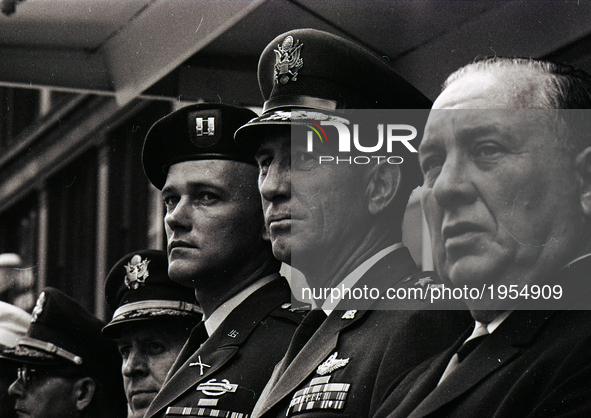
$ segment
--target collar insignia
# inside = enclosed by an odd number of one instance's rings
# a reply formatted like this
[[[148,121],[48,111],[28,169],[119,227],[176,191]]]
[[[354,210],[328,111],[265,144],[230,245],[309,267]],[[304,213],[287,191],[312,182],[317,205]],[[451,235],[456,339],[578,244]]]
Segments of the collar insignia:
[[[291,81],[297,81],[298,72],[303,66],[303,60],[300,56],[302,45],[298,39],[294,42],[293,36],[287,36],[282,43],[274,51],[276,55],[276,60],[274,68],[275,78],[276,83],[285,84],[289,81],[291,75]]]
[[[415,284],[415,286],[420,286],[424,288],[425,286],[425,285],[429,285],[429,284],[434,282],[435,281],[431,278],[429,277],[419,278],[418,280]],[[426,286],[428,287],[430,286]]]
[[[137,290],[141,286],[145,285],[145,281],[149,276],[148,265],[150,261],[149,259],[142,260],[140,255],[134,255],[130,261],[125,267],[127,273],[125,279],[125,285],[131,290]]]
[[[356,314],[357,310],[348,310],[343,314],[341,318],[344,319],[354,319]]]
[[[36,322],[39,316],[42,312],[43,308],[46,298],[45,292],[42,292],[39,296],[37,300],[36,305],[33,310],[32,313],[31,323],[32,323]]]
[[[336,352],[328,358],[325,362],[318,366],[317,370],[317,374],[322,375],[328,374],[340,368],[345,367],[348,363],[350,359],[349,358],[343,359],[337,359],[338,352]]]

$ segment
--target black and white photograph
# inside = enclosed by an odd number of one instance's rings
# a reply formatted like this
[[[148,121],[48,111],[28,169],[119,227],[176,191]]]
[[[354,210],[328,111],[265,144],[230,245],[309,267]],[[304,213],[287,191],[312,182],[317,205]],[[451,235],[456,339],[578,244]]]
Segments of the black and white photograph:
[[[591,56],[591,0],[0,0],[0,418],[146,418],[217,417],[240,418],[563,418],[591,417]]]

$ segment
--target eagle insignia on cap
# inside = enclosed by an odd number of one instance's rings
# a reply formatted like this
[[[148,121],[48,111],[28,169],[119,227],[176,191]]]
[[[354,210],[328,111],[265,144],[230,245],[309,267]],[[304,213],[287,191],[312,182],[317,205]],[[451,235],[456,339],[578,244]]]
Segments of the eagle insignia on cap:
[[[36,302],[36,304],[32,312],[32,314],[31,323],[36,322],[39,316],[42,312],[43,308],[46,298],[45,292],[42,292],[39,296]]]
[[[303,66],[303,60],[300,56],[302,44],[297,40],[294,42],[293,36],[287,36],[279,47],[273,51],[276,53],[275,72],[275,81],[281,84],[285,84],[289,81],[291,75],[291,81],[297,81],[298,72]]]
[[[142,285],[144,285],[145,281],[149,276],[148,267],[150,260],[146,259],[142,260],[140,255],[135,254],[132,258],[128,264],[124,266],[127,272],[125,279],[125,285],[131,290],[136,290]]]

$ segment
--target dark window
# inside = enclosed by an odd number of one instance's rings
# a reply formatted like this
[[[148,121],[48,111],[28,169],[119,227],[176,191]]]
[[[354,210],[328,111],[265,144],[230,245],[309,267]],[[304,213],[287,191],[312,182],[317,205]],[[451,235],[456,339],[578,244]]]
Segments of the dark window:
[[[111,132],[108,139],[109,149],[109,185],[108,254],[108,266],[114,265],[121,257],[130,252],[148,247],[148,228],[149,188],[152,187],[144,175],[141,160],[141,152],[145,135],[153,123],[171,111],[169,102],[154,102]]]
[[[38,90],[34,89],[22,89],[2,87],[0,91],[0,149],[5,149],[13,145],[17,137],[24,129],[32,124],[39,116],[39,100],[40,94]]]
[[[95,149],[91,149],[65,168],[49,179],[47,184],[48,194],[48,221],[47,285],[59,288],[77,300],[90,310],[94,311],[96,241],[97,173],[97,154]]]

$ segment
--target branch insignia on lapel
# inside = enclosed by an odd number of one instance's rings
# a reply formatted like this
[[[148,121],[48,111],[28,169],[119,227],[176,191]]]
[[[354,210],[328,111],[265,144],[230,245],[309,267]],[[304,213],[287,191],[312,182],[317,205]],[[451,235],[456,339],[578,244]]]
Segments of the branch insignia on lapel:
[[[190,362],[189,367],[198,366],[200,367],[200,374],[201,376],[205,373],[204,372],[203,368],[206,367],[208,368],[212,366],[203,363],[200,356],[198,356],[198,362],[191,363]]]

